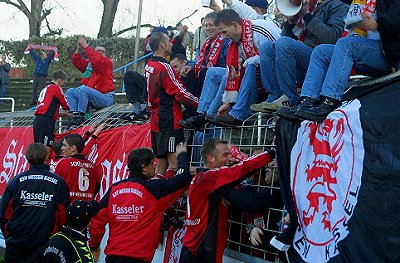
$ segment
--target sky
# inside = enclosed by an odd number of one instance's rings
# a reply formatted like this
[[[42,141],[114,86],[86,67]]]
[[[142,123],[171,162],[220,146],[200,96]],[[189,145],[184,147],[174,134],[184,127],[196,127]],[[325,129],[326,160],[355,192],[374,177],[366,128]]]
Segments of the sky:
[[[52,12],[48,18],[51,25],[55,28],[64,28],[63,35],[69,35],[82,34],[91,37],[96,37],[101,20],[103,6],[101,0],[45,0],[45,6],[53,8]],[[182,23],[188,25],[190,31],[195,31],[200,24],[200,19],[212,10],[201,6],[201,0],[143,0],[142,24],[149,23],[155,25],[175,25],[180,19],[191,14],[194,10],[199,9],[196,13],[188,19],[185,19]],[[23,13],[13,6],[0,2],[0,39],[5,40],[18,40],[27,39],[29,35],[29,30],[28,19]],[[114,24],[113,31],[117,31],[136,24],[139,0],[120,0]],[[141,29],[141,35],[144,36],[148,34],[148,28]],[[24,0],[25,4],[30,8],[30,2],[35,0]],[[125,37],[134,36],[134,30],[129,33],[124,35]],[[41,34],[46,33],[48,29],[42,28]],[[221,5],[221,0],[216,1]]]

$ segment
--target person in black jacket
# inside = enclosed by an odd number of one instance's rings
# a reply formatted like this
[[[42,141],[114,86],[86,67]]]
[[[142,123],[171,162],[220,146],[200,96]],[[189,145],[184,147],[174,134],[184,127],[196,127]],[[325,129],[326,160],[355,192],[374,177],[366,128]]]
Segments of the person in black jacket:
[[[43,263],[79,262],[82,263],[94,263],[95,261],[93,256],[87,244],[88,239],[85,234],[87,225],[88,225],[92,217],[96,215],[99,210],[99,204],[95,201],[76,200],[68,207],[67,222],[66,226],[62,227],[60,231],[51,237],[44,251]]]
[[[46,146],[41,143],[35,143],[29,145],[26,152],[26,158],[30,165],[29,170],[18,175],[9,181],[4,192],[0,208],[0,226],[5,239],[6,246],[5,251],[5,262],[31,263],[36,263],[41,261],[44,247],[51,235],[57,232],[59,227],[66,223],[66,210],[69,204],[69,194],[68,187],[63,178],[49,171],[48,160],[48,152]]]
[[[310,63],[302,89],[301,95],[305,101],[295,110],[295,116],[304,119],[321,122],[326,118],[328,114],[340,105],[345,88],[353,67],[357,70],[357,74],[361,74],[371,76],[378,76],[388,74],[398,69],[400,60],[399,47],[400,49],[400,2],[392,0],[377,0],[375,8],[375,3],[371,2],[367,2],[364,7],[358,8],[362,11],[355,16],[353,15],[349,21],[359,18],[359,22],[354,24],[348,23],[351,29],[347,37],[342,38],[334,45],[320,45],[314,49],[311,58]],[[358,4],[354,2],[352,7]],[[352,12],[349,12],[349,17]]]

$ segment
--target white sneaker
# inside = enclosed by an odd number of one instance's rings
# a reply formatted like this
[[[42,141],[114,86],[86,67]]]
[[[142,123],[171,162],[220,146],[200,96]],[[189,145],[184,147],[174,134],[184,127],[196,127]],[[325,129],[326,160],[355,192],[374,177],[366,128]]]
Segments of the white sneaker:
[[[270,103],[266,104],[263,105],[263,109],[269,111],[276,111],[280,108],[285,107],[290,107],[289,101],[287,96],[285,95],[283,95],[274,101]]]

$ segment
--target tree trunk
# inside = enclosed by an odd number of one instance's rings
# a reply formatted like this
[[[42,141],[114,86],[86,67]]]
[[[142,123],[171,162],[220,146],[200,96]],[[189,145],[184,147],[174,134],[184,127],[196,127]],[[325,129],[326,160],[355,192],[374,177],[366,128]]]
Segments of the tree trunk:
[[[111,37],[112,35],[112,30],[115,17],[119,2],[119,0],[102,0],[103,4],[103,13],[100,27],[99,32],[97,37],[99,38],[106,37]]]
[[[29,23],[29,37],[40,37],[40,34],[41,24],[45,17],[49,15],[51,11],[50,9],[43,12],[43,4],[45,0],[31,0],[31,12],[26,5],[23,0],[0,0],[0,2],[2,2],[13,6],[20,10],[28,19]]]
[[[42,18],[41,20],[41,16],[43,8],[43,4],[44,0],[35,0],[33,1],[31,0],[31,9],[30,16],[28,16],[29,24],[29,37],[40,37],[41,22],[44,20]]]

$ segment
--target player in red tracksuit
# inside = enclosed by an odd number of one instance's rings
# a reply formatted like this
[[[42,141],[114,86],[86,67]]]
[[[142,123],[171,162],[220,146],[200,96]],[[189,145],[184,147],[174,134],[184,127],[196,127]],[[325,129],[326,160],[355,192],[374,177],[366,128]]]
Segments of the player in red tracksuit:
[[[59,110],[60,104],[63,109],[67,111],[69,110],[69,106],[67,102],[62,89],[68,77],[65,72],[61,71],[57,71],[53,73],[53,82],[41,90],[37,103],[37,108],[35,112],[35,117],[33,125],[34,142],[40,142],[49,147],[52,147],[54,140],[54,135],[55,123],[59,116]]]
[[[84,148],[85,142],[81,136],[77,134],[69,134],[64,137],[63,144],[61,148],[64,158],[59,160],[55,168],[55,173],[64,178],[69,188],[71,202],[78,200],[93,200],[100,187],[100,182],[102,174],[102,170],[100,167],[96,167],[95,164],[85,159],[81,153]]]
[[[128,167],[130,174],[128,178],[114,184],[111,187],[100,202],[100,211],[98,215],[93,218],[89,226],[89,231],[91,235],[89,242],[89,247],[97,253],[99,252],[99,246],[105,232],[105,225],[109,223],[109,237],[105,250],[106,258],[106,262],[110,263],[121,262],[151,262],[158,244],[161,225],[164,211],[181,195],[192,179],[189,169],[189,164],[188,157],[186,153],[186,146],[179,144],[176,149],[179,166],[176,176],[166,179],[154,179],[155,174],[154,155],[150,149],[146,148],[140,148],[132,151],[128,157]]]
[[[268,152],[264,152],[258,155],[249,158],[242,162],[231,167],[225,166],[230,162],[231,154],[226,141],[215,139],[211,139],[202,146],[201,155],[206,168],[211,169],[204,172],[198,173],[193,179],[190,186],[187,201],[187,207],[185,224],[187,229],[182,241],[184,246],[181,253],[180,259],[180,263],[221,263],[224,250],[226,246],[228,234],[228,209],[224,204],[222,200],[246,175],[251,175],[252,172],[264,166],[272,160]]]
[[[154,153],[158,159],[156,173],[164,175],[167,169],[177,170],[177,161],[174,153],[176,144],[184,141],[183,129],[178,123],[182,118],[182,105],[196,108],[198,104],[198,99],[186,90],[179,77],[172,67],[167,62],[166,57],[172,53],[171,49],[172,45],[167,35],[163,33],[157,32],[150,35],[149,43],[154,53],[152,58],[148,61],[145,70],[145,76],[147,81],[148,99],[149,110],[151,111],[151,116],[150,120],[151,128],[152,146]]]

